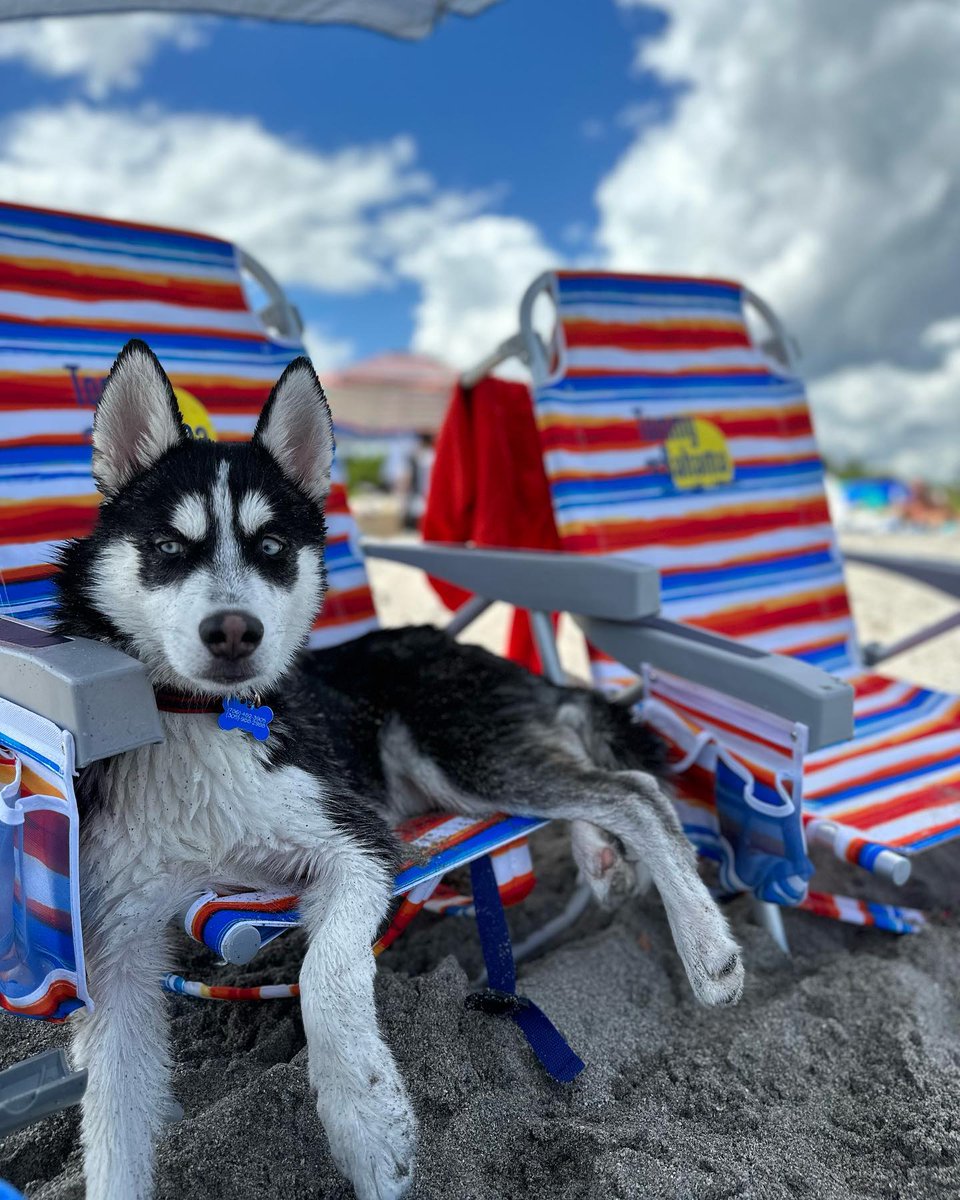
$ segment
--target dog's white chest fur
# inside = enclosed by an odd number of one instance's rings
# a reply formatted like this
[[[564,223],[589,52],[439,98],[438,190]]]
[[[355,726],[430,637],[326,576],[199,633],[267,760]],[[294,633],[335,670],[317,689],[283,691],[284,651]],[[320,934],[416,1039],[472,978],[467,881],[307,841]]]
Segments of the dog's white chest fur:
[[[154,874],[182,870],[209,875],[212,884],[244,868],[260,873],[256,865],[294,858],[323,837],[325,821],[321,785],[313,776],[293,766],[268,771],[266,747],[241,732],[220,730],[213,715],[162,714],[167,742],[119,755],[107,768],[105,786],[96,814],[85,836],[90,861],[121,868],[130,884],[140,883]]]

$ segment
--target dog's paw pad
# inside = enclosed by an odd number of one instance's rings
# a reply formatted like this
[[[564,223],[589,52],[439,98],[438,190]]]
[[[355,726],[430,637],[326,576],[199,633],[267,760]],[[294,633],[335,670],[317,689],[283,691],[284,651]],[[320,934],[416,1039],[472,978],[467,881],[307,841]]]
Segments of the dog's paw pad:
[[[714,969],[705,969],[696,980],[692,980],[695,994],[700,1003],[712,1007],[730,1006],[736,1004],[742,996],[745,972],[739,950],[735,948],[723,956],[719,966]]]
[[[733,975],[737,971],[740,966],[740,958],[739,953],[733,953],[724,965],[716,974],[715,978],[718,982],[727,976]]]
[[[574,823],[572,846],[575,861],[580,869],[582,879],[587,883],[594,897],[601,906],[608,909],[616,908],[637,891],[637,880],[633,864],[626,860],[621,846],[604,832],[585,823]]]

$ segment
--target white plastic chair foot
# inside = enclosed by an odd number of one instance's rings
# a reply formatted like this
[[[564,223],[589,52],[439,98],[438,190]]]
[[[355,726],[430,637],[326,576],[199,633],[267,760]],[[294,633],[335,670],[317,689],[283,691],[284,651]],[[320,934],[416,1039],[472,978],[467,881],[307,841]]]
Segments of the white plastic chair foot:
[[[754,914],[759,923],[770,935],[781,951],[787,956],[791,954],[784,923],[782,910],[779,905],[769,902],[765,902],[754,897],[752,897],[752,906]]]

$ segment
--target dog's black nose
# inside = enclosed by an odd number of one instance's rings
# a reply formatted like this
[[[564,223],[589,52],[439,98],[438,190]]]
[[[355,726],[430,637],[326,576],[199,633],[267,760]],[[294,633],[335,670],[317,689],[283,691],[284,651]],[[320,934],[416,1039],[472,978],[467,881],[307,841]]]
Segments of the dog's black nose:
[[[262,639],[264,631],[262,622],[251,614],[239,611],[221,611],[204,618],[199,627],[200,638],[214,656],[235,660],[247,657],[256,649]]]

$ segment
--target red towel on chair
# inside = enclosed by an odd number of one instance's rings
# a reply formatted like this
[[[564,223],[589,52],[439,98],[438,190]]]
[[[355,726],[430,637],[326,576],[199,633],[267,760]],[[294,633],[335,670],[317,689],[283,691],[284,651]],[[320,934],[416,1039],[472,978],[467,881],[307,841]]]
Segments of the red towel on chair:
[[[481,547],[555,550],[560,549],[529,389],[524,384],[486,377],[468,391],[457,385],[438,437],[427,505],[420,529],[426,541],[469,542]],[[541,668],[526,613],[515,613],[507,653],[509,657],[538,672]],[[469,598],[469,592],[432,578],[432,585],[446,606],[455,609]]]

